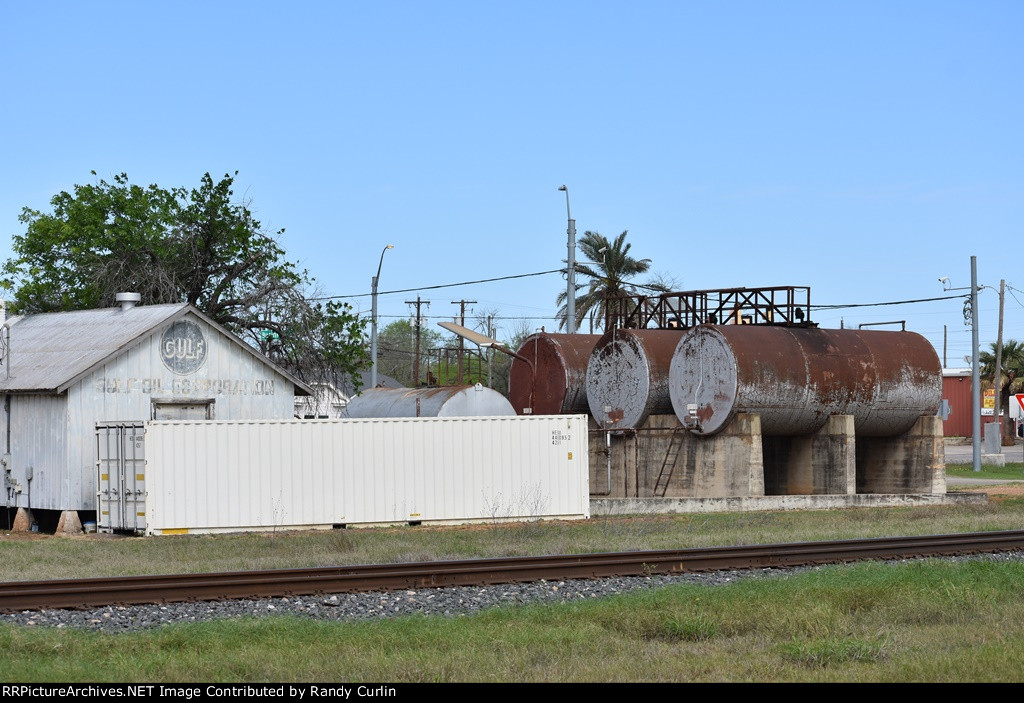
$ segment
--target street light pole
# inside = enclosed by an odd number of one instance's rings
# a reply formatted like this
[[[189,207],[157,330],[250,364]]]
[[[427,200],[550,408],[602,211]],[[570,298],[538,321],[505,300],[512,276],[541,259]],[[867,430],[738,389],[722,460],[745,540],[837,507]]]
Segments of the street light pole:
[[[381,254],[377,273],[372,279],[372,301],[371,324],[371,388],[377,388],[377,332],[378,326],[377,317],[377,305],[378,283],[384,255],[387,250],[394,248],[390,243],[383,249]]]
[[[567,229],[568,239],[567,246],[568,250],[567,263],[567,301],[566,305],[567,317],[567,333],[572,334],[576,333],[575,288],[575,220],[571,218],[569,202],[569,195],[567,186],[563,185],[557,189],[565,192],[566,197],[568,225]]]

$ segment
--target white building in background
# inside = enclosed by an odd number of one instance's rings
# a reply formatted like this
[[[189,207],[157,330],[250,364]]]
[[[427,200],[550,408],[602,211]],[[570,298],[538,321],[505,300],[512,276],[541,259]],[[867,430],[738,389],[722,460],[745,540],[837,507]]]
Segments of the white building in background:
[[[139,422],[155,419],[286,419],[294,417],[296,396],[310,396],[313,390],[193,307],[186,304],[134,306],[130,303],[118,308],[42,314],[10,318],[3,327],[0,392],[4,395],[0,423],[6,507],[61,511],[95,510],[97,495],[97,422]]]

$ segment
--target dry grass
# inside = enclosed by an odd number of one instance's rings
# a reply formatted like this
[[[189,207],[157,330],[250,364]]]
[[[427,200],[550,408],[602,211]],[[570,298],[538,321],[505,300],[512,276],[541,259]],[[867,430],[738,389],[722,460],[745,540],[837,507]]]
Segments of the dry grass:
[[[971,506],[929,506],[898,508],[860,508],[843,510],[603,517],[584,521],[513,523],[466,526],[432,527],[424,526],[349,530],[197,536],[129,537],[95,535],[72,538],[41,535],[0,535],[0,581],[161,573],[179,573],[418,561],[524,555],[680,548],[992,530],[1018,529],[1024,520],[1024,496],[1019,485],[981,488],[994,498],[986,504]]]

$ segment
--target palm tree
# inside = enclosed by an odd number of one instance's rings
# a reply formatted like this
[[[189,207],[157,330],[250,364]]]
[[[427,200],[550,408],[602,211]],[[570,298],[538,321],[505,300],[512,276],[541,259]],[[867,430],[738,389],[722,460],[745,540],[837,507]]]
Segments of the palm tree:
[[[1001,401],[1000,406],[1003,410],[1005,419],[1009,419],[1009,397],[1014,390],[1020,390],[1021,385],[1024,381],[1024,343],[1013,340],[1008,340],[1003,343],[1001,359],[1001,377],[998,384],[994,378],[996,351],[996,343],[990,343],[991,350],[979,353],[980,373],[982,377],[992,381],[994,387],[998,387]],[[1002,426],[1004,443],[1013,441],[1013,427],[1008,421],[1004,421]]]
[[[579,250],[590,263],[576,263],[576,273],[590,279],[576,284],[576,316],[577,329],[589,316],[591,331],[595,328],[595,318],[599,327],[603,326],[612,300],[626,295],[637,294],[639,286],[649,290],[664,292],[669,289],[660,283],[637,284],[626,282],[628,278],[647,272],[652,264],[650,259],[636,259],[628,255],[631,245],[625,242],[628,231],[624,231],[612,242],[598,232],[586,231],[578,243]],[[558,315],[560,329],[567,324],[567,293],[563,291],[558,296],[556,302],[560,307]]]

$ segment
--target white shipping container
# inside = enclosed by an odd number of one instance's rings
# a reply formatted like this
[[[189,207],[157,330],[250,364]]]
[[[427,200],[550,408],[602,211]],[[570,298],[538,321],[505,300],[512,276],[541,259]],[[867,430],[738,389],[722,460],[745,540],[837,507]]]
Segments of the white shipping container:
[[[393,418],[320,420],[147,421],[145,437],[145,530],[148,535],[388,524],[589,517],[588,427],[585,415],[460,418]],[[100,527],[112,527],[100,515]]]

